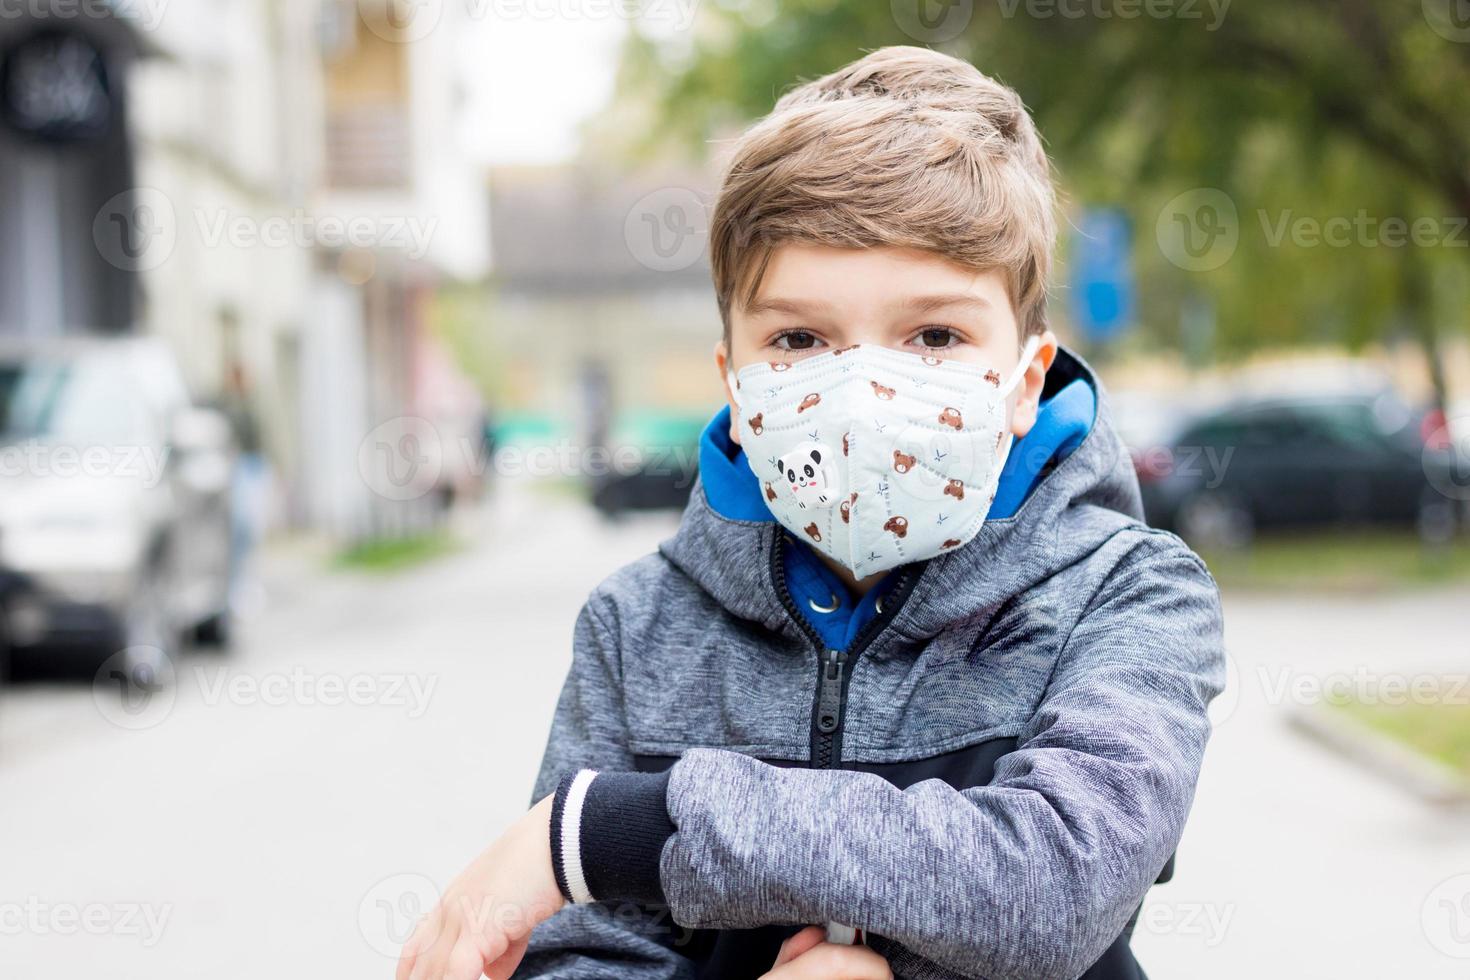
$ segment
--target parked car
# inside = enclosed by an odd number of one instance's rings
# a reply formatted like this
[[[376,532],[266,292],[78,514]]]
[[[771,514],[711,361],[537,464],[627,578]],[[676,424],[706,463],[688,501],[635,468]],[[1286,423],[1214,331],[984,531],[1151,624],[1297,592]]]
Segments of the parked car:
[[[0,346],[0,565],[23,577],[27,586],[10,597],[7,621],[16,651],[83,648],[102,658],[125,649],[130,662],[170,656],[186,631],[209,643],[227,639],[230,541],[229,491],[232,454],[228,422],[220,414],[191,404],[178,365],[165,345],[153,339],[98,339]]]
[[[636,511],[682,510],[687,504],[697,473],[699,439],[706,419],[699,415],[649,413],[632,415],[622,420],[613,430],[610,471],[591,475],[592,505],[605,516],[612,518]]]
[[[1427,539],[1444,539],[1454,532],[1460,521],[1460,502],[1440,491],[1455,464],[1450,450],[1426,445],[1422,413],[1415,412],[1389,388],[1365,392],[1247,399],[1191,417],[1180,418],[1169,436],[1149,444],[1130,443],[1149,523],[1176,531],[1191,542],[1207,546],[1237,546],[1249,541],[1257,529],[1338,525],[1397,525],[1414,527]]]

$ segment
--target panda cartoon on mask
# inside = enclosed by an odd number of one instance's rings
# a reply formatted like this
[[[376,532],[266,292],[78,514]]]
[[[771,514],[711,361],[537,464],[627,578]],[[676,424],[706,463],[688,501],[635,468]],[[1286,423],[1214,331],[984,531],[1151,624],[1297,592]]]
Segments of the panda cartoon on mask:
[[[791,493],[800,508],[805,509],[809,506],[830,507],[840,495],[836,471],[832,463],[832,453],[828,447],[820,443],[808,441],[800,443],[775,462]]]

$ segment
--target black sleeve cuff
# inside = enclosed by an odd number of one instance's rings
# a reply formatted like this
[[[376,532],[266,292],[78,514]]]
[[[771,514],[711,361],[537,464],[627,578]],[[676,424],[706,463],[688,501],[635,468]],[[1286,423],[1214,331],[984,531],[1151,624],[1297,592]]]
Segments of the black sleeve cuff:
[[[669,772],[651,774],[599,772],[586,789],[576,821],[568,821],[567,799],[576,774],[565,777],[558,786],[553,802],[551,837],[552,860],[558,886],[569,900],[575,900],[574,889],[568,882],[568,871],[580,872],[587,893],[596,901],[625,901],[661,905],[666,901],[660,878],[660,860],[663,847],[676,830],[667,810],[666,800]],[[579,868],[568,869],[564,845],[567,824],[579,827],[577,850],[573,858]]]
[[[564,776],[559,782],[553,795],[553,801],[550,819],[550,846],[553,871],[557,886],[565,899],[570,902],[575,901],[567,882],[563,851],[563,838],[562,829],[565,816],[565,809],[568,792],[577,774],[575,771]]]

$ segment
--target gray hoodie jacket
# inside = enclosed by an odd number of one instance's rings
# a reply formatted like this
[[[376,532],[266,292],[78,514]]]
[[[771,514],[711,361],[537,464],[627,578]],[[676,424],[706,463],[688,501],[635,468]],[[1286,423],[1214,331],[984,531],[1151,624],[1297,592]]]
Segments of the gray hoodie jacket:
[[[1206,707],[1224,683],[1221,618],[1216,587],[1201,561],[1176,537],[1144,526],[1131,462],[1109,420],[1106,397],[1084,363],[1063,351],[1048,377],[1048,387],[1081,376],[1098,390],[1099,416],[1083,442],[1039,483],[1013,518],[989,521],[972,543],[906,570],[877,618],[837,666],[794,610],[783,580],[780,525],[717,514],[697,484],[677,534],[655,553],[615,573],[592,593],[576,625],[573,663],[558,705],[534,798],[557,791],[552,851],[559,881],[573,903],[537,928],[518,977],[630,977],[757,976],[768,969],[781,940],[803,924],[843,923],[859,928],[900,977],[1141,978],[1127,941],[1145,893],[1170,864],[1188,815],[1209,729]]]

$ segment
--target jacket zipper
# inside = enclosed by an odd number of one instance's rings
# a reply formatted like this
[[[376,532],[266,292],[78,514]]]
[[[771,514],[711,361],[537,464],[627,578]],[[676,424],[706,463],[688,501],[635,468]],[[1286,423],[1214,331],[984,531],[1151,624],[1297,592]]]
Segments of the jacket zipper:
[[[789,616],[812,644],[818,655],[818,675],[812,722],[811,766],[815,769],[837,768],[841,762],[840,732],[842,728],[851,665],[881,633],[884,623],[895,616],[908,596],[915,576],[906,568],[888,595],[887,608],[867,623],[852,645],[851,652],[826,647],[821,638],[800,613],[787,585],[782,550],[783,534],[777,532],[771,554],[771,572],[781,601]]]

